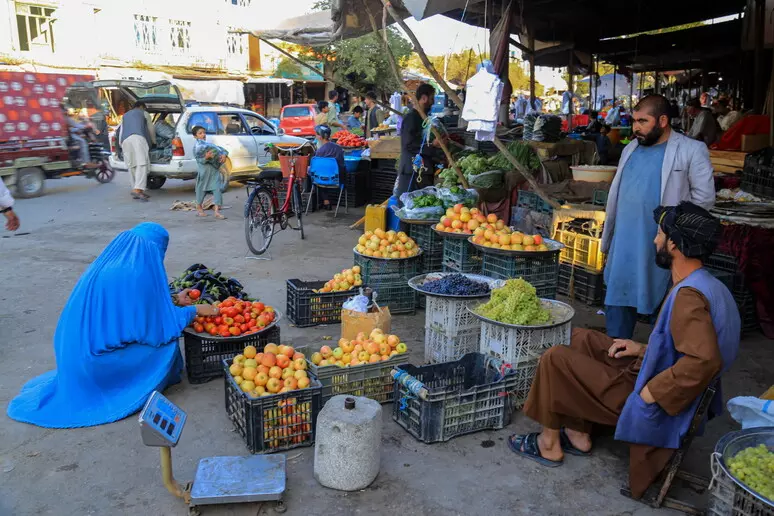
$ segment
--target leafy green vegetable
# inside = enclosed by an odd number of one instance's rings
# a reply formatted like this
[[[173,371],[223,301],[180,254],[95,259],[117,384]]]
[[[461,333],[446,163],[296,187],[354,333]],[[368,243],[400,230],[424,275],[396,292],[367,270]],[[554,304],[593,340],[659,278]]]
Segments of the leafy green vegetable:
[[[422,208],[436,206],[443,206],[442,201],[437,197],[433,195],[427,194],[423,194],[412,199],[412,204],[413,208]]]
[[[492,320],[508,324],[521,325],[535,325],[547,323],[551,317],[549,311],[542,307],[541,303],[536,294],[536,289],[522,278],[507,280],[504,286],[493,291],[489,302],[477,308],[477,313]]]
[[[452,168],[445,168],[440,171],[438,175],[441,181],[437,186],[446,187],[457,187],[460,183],[456,171]]]
[[[473,154],[461,159],[458,163],[465,175],[468,176],[476,175],[490,170],[487,158],[484,156]]]
[[[508,150],[516,159],[520,163],[529,170],[534,170],[540,167],[540,160],[530,146],[520,141],[514,141],[508,144]],[[514,168],[508,159],[500,153],[489,158],[489,163],[490,169],[494,169],[507,171]]]

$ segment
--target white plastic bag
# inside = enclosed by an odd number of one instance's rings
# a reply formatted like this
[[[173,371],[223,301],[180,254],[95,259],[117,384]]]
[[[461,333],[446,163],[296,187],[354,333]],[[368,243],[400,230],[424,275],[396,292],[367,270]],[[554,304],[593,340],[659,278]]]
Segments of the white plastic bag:
[[[367,296],[360,294],[362,295],[357,295],[350,298],[342,305],[343,310],[344,309],[362,313],[367,313],[368,311],[369,300]]]
[[[765,427],[774,426],[774,402],[750,396],[739,396],[728,401],[727,407],[732,418],[741,424],[743,429],[759,427]]]

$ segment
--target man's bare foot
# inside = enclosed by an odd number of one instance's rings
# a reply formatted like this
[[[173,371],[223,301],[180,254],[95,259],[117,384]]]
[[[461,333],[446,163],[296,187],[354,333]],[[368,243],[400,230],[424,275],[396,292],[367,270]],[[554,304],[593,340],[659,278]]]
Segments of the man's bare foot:
[[[227,218],[224,216],[219,212],[215,212],[214,217],[217,219],[221,220],[225,220]]]
[[[573,430],[569,428],[565,428],[564,431],[570,441],[575,448],[583,452],[587,452],[591,450],[592,446],[592,442],[589,434]]]
[[[197,216],[202,217],[206,217],[208,216],[203,210],[199,209],[198,211],[197,209]]]
[[[558,438],[554,439],[547,438],[545,431],[538,435],[537,442],[541,456],[548,460],[557,461],[563,460],[564,454],[562,450],[560,442]]]

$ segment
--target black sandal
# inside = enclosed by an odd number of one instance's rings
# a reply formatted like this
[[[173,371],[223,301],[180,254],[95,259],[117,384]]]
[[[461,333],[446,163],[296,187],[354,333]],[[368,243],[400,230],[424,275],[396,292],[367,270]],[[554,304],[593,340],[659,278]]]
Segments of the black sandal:
[[[516,454],[533,460],[547,467],[557,467],[563,464],[563,460],[557,461],[548,459],[542,456],[537,442],[538,432],[535,432],[522,435],[513,435],[508,438],[508,445],[512,452]]]

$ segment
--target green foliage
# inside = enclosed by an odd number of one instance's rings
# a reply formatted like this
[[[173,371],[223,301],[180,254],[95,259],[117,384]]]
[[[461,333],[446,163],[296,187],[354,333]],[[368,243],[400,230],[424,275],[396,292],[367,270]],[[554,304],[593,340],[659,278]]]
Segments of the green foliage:
[[[508,144],[508,150],[516,159],[520,163],[529,170],[534,170],[540,167],[540,160],[530,146],[520,141],[514,141]],[[501,152],[489,158],[489,164],[491,169],[507,171],[513,168],[511,164]]]
[[[504,287],[493,290],[490,301],[478,307],[477,313],[492,320],[508,324],[521,325],[537,325],[547,323],[550,318],[550,313],[542,305],[536,294],[536,289],[522,278],[507,280]]]
[[[518,60],[511,60],[509,68],[509,78],[513,90],[524,90],[529,91],[530,85],[529,73],[524,71],[522,67],[522,61]],[[545,88],[543,85],[536,81],[535,86],[535,90],[536,96],[541,96],[545,94]]]

